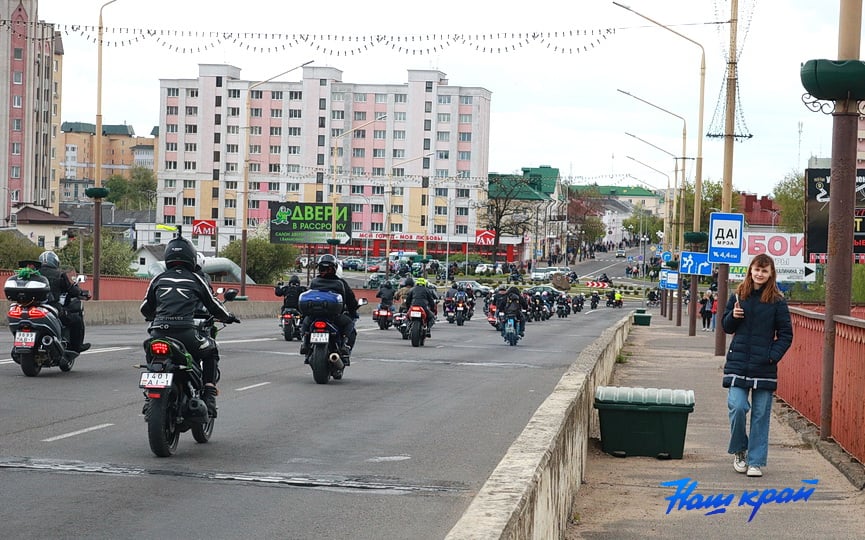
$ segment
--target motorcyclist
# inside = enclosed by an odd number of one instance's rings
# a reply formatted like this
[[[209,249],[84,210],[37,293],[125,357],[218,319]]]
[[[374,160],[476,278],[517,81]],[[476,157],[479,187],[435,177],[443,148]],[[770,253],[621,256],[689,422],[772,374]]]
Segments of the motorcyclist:
[[[621,292],[617,289],[614,293],[614,305],[619,306],[621,307],[623,298]]]
[[[591,299],[591,303],[593,303],[596,307],[598,303],[599,304],[600,300],[600,296],[599,291],[595,290],[592,292]]]
[[[186,238],[177,236],[166,245],[164,260],[167,268],[151,281],[140,309],[146,320],[151,321],[148,331],[152,337],[170,337],[181,341],[192,356],[202,364],[204,388],[202,398],[205,402],[212,417],[216,417],[217,412],[216,403],[218,375],[218,350],[216,341],[212,337],[199,334],[195,324],[196,307],[200,304],[218,320],[228,323],[240,321],[214,296],[208,283],[195,271],[196,259],[196,250]]]
[[[387,309],[392,310],[393,306],[394,298],[396,291],[394,291],[392,285],[389,281],[385,281],[381,286],[376,294],[376,298],[380,298],[380,304],[379,309]]]
[[[435,320],[437,296],[431,289],[427,287],[427,280],[423,278],[418,278],[415,285],[408,293],[405,298],[405,305],[410,306],[419,306],[424,308],[427,318],[427,337],[431,337],[431,328],[434,324]]]
[[[62,324],[69,329],[69,340],[68,349],[79,353],[87,350],[91,347],[90,343],[84,343],[85,329],[81,300],[90,298],[89,293],[81,290],[76,283],[71,280],[65,272],[61,271],[59,267],[60,263],[59,258],[53,251],[48,250],[39,255],[40,266],[39,271],[49,282],[53,299],[50,304],[58,310]]]
[[[606,273],[602,273],[600,277],[599,276],[598,281],[602,282],[611,283],[611,281],[607,275]]]
[[[317,263],[318,275],[310,283],[309,289],[328,291],[342,295],[344,310],[333,322],[337,325],[341,335],[345,341],[340,347],[340,355],[345,366],[350,365],[349,357],[357,337],[357,333],[354,326],[354,322],[358,317],[357,311],[359,306],[358,302],[350,285],[342,278],[337,275],[338,262],[334,255],[326,254],[320,256]],[[302,323],[303,338],[300,353],[306,355],[309,351],[309,328],[311,321],[310,316],[304,316]]]
[[[413,278],[409,277],[405,279],[402,287],[397,290],[394,296],[394,300],[403,302],[403,307],[402,305],[401,311],[405,311],[405,309],[408,304],[405,303],[405,299],[408,294],[415,284]]]
[[[506,317],[512,314],[517,322],[517,330],[520,336],[524,337],[525,321],[525,313],[528,309],[528,304],[517,287],[513,286],[506,290],[505,294],[500,297],[497,304],[497,310]],[[505,329],[503,325],[502,330],[503,335]]]
[[[300,311],[298,303],[300,294],[306,291],[306,287],[301,285],[299,277],[296,275],[292,275],[287,285],[282,282],[278,282],[275,287],[274,292],[275,296],[280,296],[284,298],[283,303],[283,312],[288,309]]]

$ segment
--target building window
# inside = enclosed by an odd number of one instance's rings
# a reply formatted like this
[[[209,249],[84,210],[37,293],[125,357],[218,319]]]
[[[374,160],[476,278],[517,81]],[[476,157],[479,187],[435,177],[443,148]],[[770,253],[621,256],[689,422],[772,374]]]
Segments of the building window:
[[[254,99],[258,100],[262,99],[263,95],[263,91],[261,90],[251,90],[250,93],[250,99]]]
[[[447,150],[438,150],[436,153],[436,159],[442,160],[446,160],[449,159],[449,151]]]
[[[384,212],[384,205],[380,204],[371,204],[371,213],[379,214]]]
[[[301,109],[289,109],[289,118],[302,118],[302,113]]]
[[[254,144],[256,145],[249,145],[249,150],[250,154],[260,154],[261,152],[261,145],[260,145]]]
[[[270,154],[281,154],[281,146],[277,145],[270,145],[269,150]]]
[[[402,214],[403,212],[403,205],[399,204],[395,204],[391,205],[391,213],[398,214]]]
[[[468,226],[466,225],[457,225],[456,228],[456,234],[459,235],[467,235],[468,233]]]
[[[351,175],[356,177],[360,177],[365,175],[365,171],[364,167],[352,167],[351,170]]]
[[[184,147],[184,151],[187,152],[196,152],[197,150],[197,143],[185,143]]]
[[[425,113],[431,113],[432,111],[432,102],[430,101],[425,101]]]
[[[372,170],[372,176],[377,177],[382,177],[386,176],[385,168],[381,167],[373,167]]]
[[[226,133],[229,134],[239,134],[240,130],[238,125],[228,125],[230,126],[226,126]]]
[[[456,207],[456,215],[459,216],[468,216],[469,214],[469,208],[467,207]]]
[[[16,60],[23,60],[24,55],[23,52],[23,48],[14,48],[13,53],[13,59]]]
[[[262,108],[251,108],[250,111],[250,117],[258,118],[262,117]]]
[[[365,121],[367,117],[367,113],[364,111],[355,111],[353,116],[355,121]]]
[[[449,142],[450,138],[450,132],[444,131],[438,131],[436,134],[436,140],[439,142]]]
[[[193,179],[187,179],[183,180],[183,188],[186,189],[193,189],[196,187],[195,180]]]
[[[365,139],[366,137],[366,130],[360,129],[362,130],[356,130],[353,135],[353,138],[358,139]]]
[[[359,194],[363,194],[364,189],[364,185],[352,185],[351,188],[350,193],[355,195]]]
[[[371,232],[382,232],[383,230],[383,224],[381,223],[372,223],[371,222],[370,227]]]
[[[397,103],[407,103],[407,94],[394,94],[394,102]]]
[[[435,197],[447,197],[448,195],[448,188],[435,188],[434,193]]]
[[[23,106],[23,99],[21,95],[13,95],[12,98],[12,104],[13,108],[22,108]]]
[[[11,145],[11,154],[14,155],[20,155],[21,153],[21,143],[19,142],[13,142]]]
[[[10,171],[10,177],[15,179],[20,178],[21,170],[20,171],[20,166],[11,166]]]
[[[164,169],[167,170],[176,170],[177,168],[177,161],[165,161],[165,164]]]
[[[457,198],[469,198],[470,196],[470,190],[466,188],[457,188],[456,194]]]
[[[468,123],[468,124],[472,123],[472,115],[470,114],[460,114],[459,117],[459,123]]]
[[[271,99],[274,100],[282,100],[283,98],[283,92],[281,91],[271,91]]]
[[[471,160],[471,152],[469,151],[459,151],[458,154],[458,160],[464,161],[468,161]]]
[[[301,100],[303,99],[302,95],[302,91],[289,91],[289,100]]]
[[[228,92],[228,98],[240,98],[241,96],[240,89],[229,89]]]
[[[240,115],[240,108],[238,107],[228,107],[227,110],[227,116],[232,118],[239,117]]]
[[[196,134],[197,132],[197,125],[195,124],[186,124],[185,127],[185,133],[188,134]]]
[[[282,134],[282,127],[275,126],[271,126],[270,129],[270,135],[273,136],[281,136]]]
[[[167,95],[167,97],[179,97],[179,88],[170,87],[166,89]]]
[[[351,152],[351,156],[355,158],[361,158],[365,157],[365,149],[363,148],[352,148]]]
[[[250,135],[261,135],[262,133],[262,127],[260,126],[251,126],[250,125],[249,130]]]
[[[472,136],[471,132],[459,132],[459,141],[462,142],[471,142],[472,138]]]
[[[287,154],[290,155],[300,155],[301,151],[301,147],[299,146],[287,146]]]
[[[366,102],[367,100],[367,95],[362,93],[354,93],[353,96],[353,101],[357,103]]]
[[[382,148],[374,148],[373,151],[373,158],[384,158],[386,154],[386,150]]]
[[[435,176],[440,178],[447,177],[448,175],[448,169],[436,169],[435,172]]]
[[[187,116],[197,116],[198,112],[198,107],[192,106],[187,106],[185,110]]]
[[[288,135],[291,136],[301,136],[302,131],[300,127],[289,127],[288,130]]]
[[[451,117],[450,113],[439,113],[437,116],[437,121],[440,123],[450,123],[451,119]]]
[[[191,170],[196,170],[197,164],[197,162],[193,161],[185,161],[184,164],[184,170],[190,171]]]
[[[18,132],[22,131],[22,119],[16,118],[12,120],[12,130]]]
[[[473,102],[473,96],[460,96],[460,104],[463,105],[471,105]]]
[[[386,130],[374,130],[374,134],[373,138],[379,140],[385,140],[386,138]]]
[[[196,199],[194,198],[183,198],[183,206],[188,207],[195,207],[196,205]]]
[[[176,206],[176,198],[174,197],[165,197],[163,200],[163,205],[166,206]]]
[[[230,154],[235,154],[239,152],[239,145],[237,144],[227,144],[226,147],[226,152]]]
[[[179,110],[179,106],[167,106],[166,109],[166,115],[173,116],[179,115],[178,114]]]
[[[286,184],[286,192],[299,192],[300,190],[300,183],[294,182],[290,182]]]
[[[396,140],[405,140],[406,136],[406,134],[405,130],[394,130],[393,133],[393,139]]]
[[[398,233],[403,232],[403,227],[402,223],[392,223],[391,222],[390,227],[392,233]]]
[[[445,105],[447,105],[451,103],[451,96],[449,95],[438,95],[437,100],[438,104]]]
[[[17,85],[23,84],[23,72],[18,71],[14,71],[16,72],[13,72],[13,84],[19,84]]]
[[[331,111],[331,116],[332,120],[343,120],[345,117],[345,111],[341,110],[335,110]]]
[[[434,234],[447,234],[447,225],[434,225]]]
[[[281,118],[283,117],[283,113],[282,109],[281,109],[275,108],[277,109],[271,109],[270,112],[270,117],[273,118]]]
[[[178,144],[175,142],[167,142],[165,146],[165,150],[169,152],[176,152],[178,148]]]

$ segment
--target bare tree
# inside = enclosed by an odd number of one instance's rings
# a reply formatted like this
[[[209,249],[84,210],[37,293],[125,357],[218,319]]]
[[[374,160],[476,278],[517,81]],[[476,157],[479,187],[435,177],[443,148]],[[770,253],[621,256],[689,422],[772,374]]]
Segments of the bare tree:
[[[487,228],[494,231],[495,235],[493,250],[493,262],[496,262],[500,247],[500,240],[502,235],[522,236],[526,230],[531,229],[538,209],[538,204],[550,200],[548,195],[541,192],[538,180],[530,177],[515,175],[502,175],[490,174],[486,197],[479,207],[480,211],[478,215],[479,224],[486,222]]]

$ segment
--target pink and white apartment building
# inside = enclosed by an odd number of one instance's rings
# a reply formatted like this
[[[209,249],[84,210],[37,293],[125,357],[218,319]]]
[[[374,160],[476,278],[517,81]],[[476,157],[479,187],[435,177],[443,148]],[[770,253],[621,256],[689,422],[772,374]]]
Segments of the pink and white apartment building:
[[[486,195],[489,151],[490,91],[483,88],[454,86],[437,70],[409,70],[406,84],[360,84],[343,82],[341,69],[304,65],[301,82],[257,82],[240,80],[240,69],[229,65],[201,64],[197,79],[160,79],[160,106],[157,223],[191,224],[194,220],[215,220],[218,234],[194,238],[200,251],[210,255],[241,236],[245,205],[247,228],[252,235],[259,227],[267,228],[270,201],[331,202],[335,185],[337,203],[352,205],[352,243],[338,248],[341,254],[368,252],[370,256],[383,255],[389,232],[392,249],[418,250],[425,243],[431,257],[443,252],[447,244],[474,244],[478,204]],[[145,243],[165,242],[168,234],[139,224],[138,238]]]

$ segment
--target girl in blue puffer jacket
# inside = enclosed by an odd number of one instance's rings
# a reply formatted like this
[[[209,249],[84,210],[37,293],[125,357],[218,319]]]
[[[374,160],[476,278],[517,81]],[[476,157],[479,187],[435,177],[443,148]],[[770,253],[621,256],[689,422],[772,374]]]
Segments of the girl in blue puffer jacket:
[[[761,253],[753,258],[743,281],[728,301],[722,321],[724,332],[734,335],[727,352],[722,385],[728,389],[728,407],[731,429],[731,435],[728,452],[734,455],[734,469],[751,477],[760,477],[767,460],[769,424],[773,400],[773,393],[777,386],[777,365],[792,343],[793,333],[788,306],[776,282],[777,276],[773,258]],[[746,434],[746,415],[751,409],[750,433]]]

